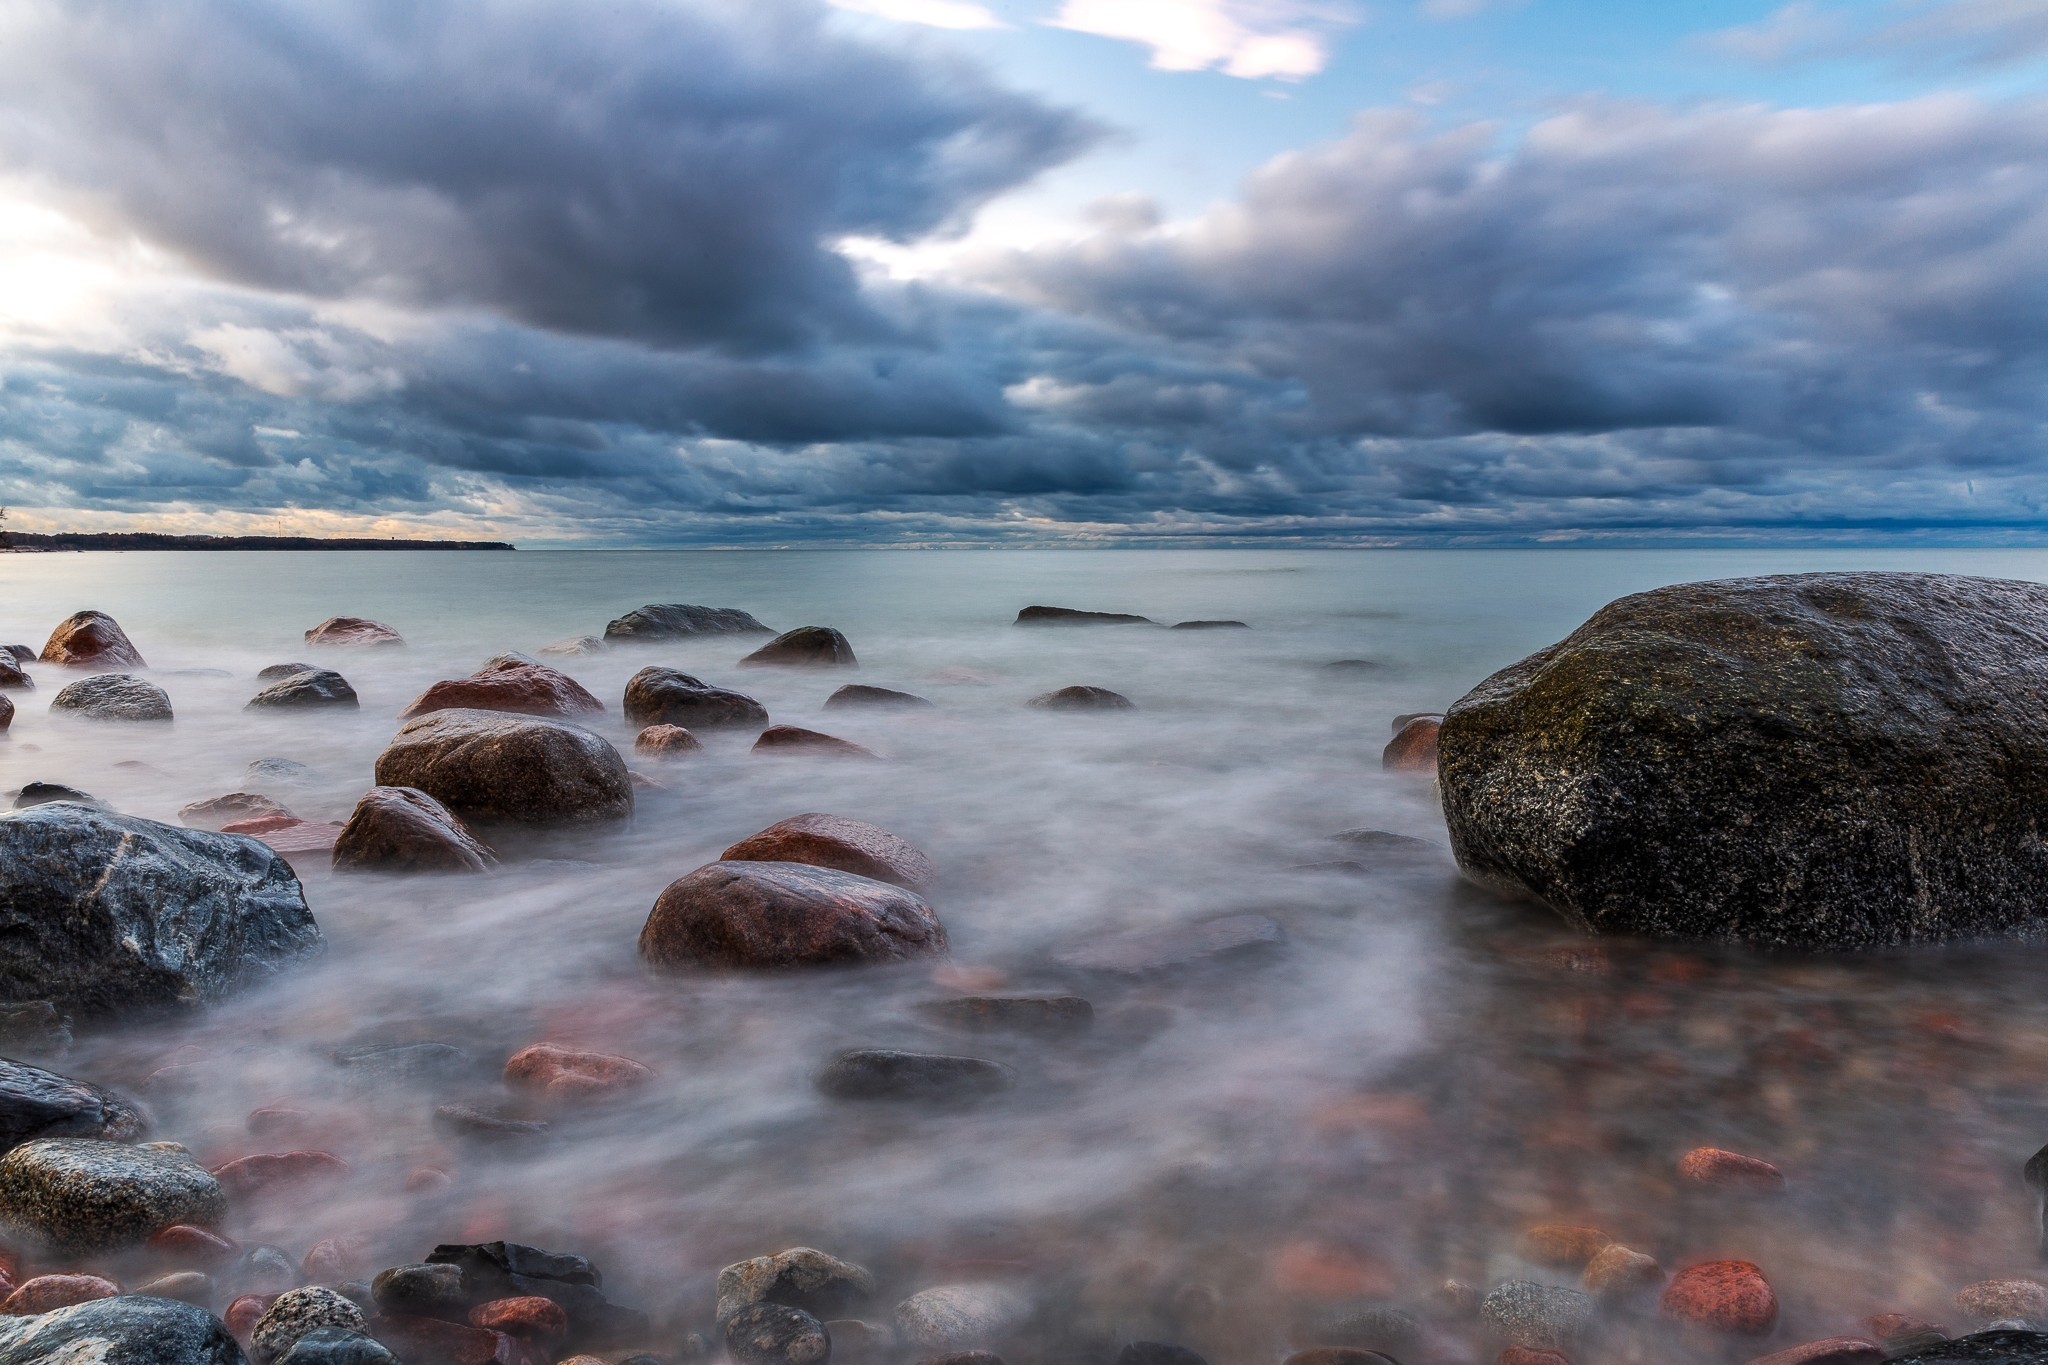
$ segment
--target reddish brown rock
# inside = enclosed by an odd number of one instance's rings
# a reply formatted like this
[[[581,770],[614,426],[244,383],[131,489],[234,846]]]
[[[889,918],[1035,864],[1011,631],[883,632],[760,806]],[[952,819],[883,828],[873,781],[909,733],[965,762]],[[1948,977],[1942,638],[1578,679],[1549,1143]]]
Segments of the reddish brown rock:
[[[1617,1243],[1601,1249],[1585,1266],[1581,1284],[1586,1291],[1607,1302],[1616,1302],[1655,1292],[1663,1287],[1665,1277],[1662,1268],[1654,1258]]]
[[[448,1188],[452,1183],[452,1176],[441,1168],[430,1166],[413,1167],[407,1174],[404,1184],[405,1192],[417,1194],[435,1193]]]
[[[937,869],[928,856],[897,835],[872,824],[814,811],[785,819],[727,848],[721,856],[724,861],[791,862],[836,869],[921,892],[936,882]]]
[[[652,1079],[653,1072],[641,1063],[622,1056],[575,1050],[541,1042],[520,1050],[505,1063],[504,1080],[509,1087],[536,1092],[552,1100],[579,1100],[614,1095],[632,1090]]]
[[[329,618],[303,634],[306,644],[357,647],[384,647],[401,646],[405,643],[397,631],[381,623],[364,618],[339,616]]]
[[[845,636],[835,629],[808,625],[785,632],[738,661],[740,667],[782,666],[788,667],[858,668],[854,653]]]
[[[1746,1261],[1725,1260],[1696,1263],[1677,1272],[1666,1287],[1658,1305],[1662,1315],[1671,1320],[1734,1335],[1758,1336],[1769,1332],[1776,1322],[1779,1306],[1774,1292],[1758,1267]]]
[[[145,660],[112,617],[97,611],[80,611],[68,618],[55,629],[38,657],[41,662],[77,667],[117,669],[147,666]]]
[[[185,1224],[177,1224],[163,1229],[151,1236],[146,1243],[147,1249],[180,1266],[215,1266],[227,1263],[235,1257],[239,1249],[235,1243],[207,1229]]]
[[[664,723],[644,727],[635,738],[635,752],[665,758],[671,758],[702,750],[703,745],[692,732],[682,726]]]
[[[1441,718],[1421,714],[1409,720],[1383,749],[1382,767],[1390,771],[1435,773],[1437,765],[1437,749]]]
[[[521,1341],[543,1343],[559,1342],[568,1332],[567,1313],[549,1298],[538,1296],[523,1296],[496,1300],[475,1306],[468,1315],[470,1326],[501,1332]]]
[[[16,710],[14,703],[4,695],[0,695],[0,731],[4,731],[10,726]]]
[[[1560,1224],[1535,1226],[1527,1230],[1519,1240],[1517,1249],[1524,1258],[1534,1263],[1560,1269],[1583,1270],[1596,1255],[1613,1243],[1613,1239],[1597,1228]]]
[[[363,795],[333,845],[332,866],[338,870],[392,870],[426,872],[483,872],[498,864],[494,851],[476,838],[460,818],[427,793],[412,788],[378,786]]]
[[[27,1280],[12,1292],[0,1306],[0,1313],[11,1315],[34,1315],[81,1303],[118,1296],[121,1292],[119,1285],[102,1277],[84,1274],[48,1274]]]
[[[804,728],[786,725],[774,725],[763,731],[753,746],[754,753],[808,753],[839,757],[878,758],[875,753],[856,743]]]
[[[232,1301],[222,1315],[223,1322],[237,1339],[246,1345],[255,1327],[278,1296],[249,1294],[240,1296]]]
[[[1981,1325],[2008,1319],[2038,1320],[2048,1317],[2048,1287],[2031,1279],[2011,1278],[1981,1281],[1964,1287],[1953,1296],[1956,1307],[1970,1319]]]
[[[623,759],[601,736],[558,719],[454,708],[407,720],[375,762],[378,785],[424,790],[467,822],[534,825],[583,823],[629,819],[633,809],[632,785]]]
[[[645,960],[662,967],[781,967],[889,961],[944,954],[947,935],[931,907],[918,895],[890,884],[841,871],[788,862],[718,862],[702,867],[671,884],[658,899],[641,933],[638,949]]]
[[[373,1268],[370,1258],[371,1246],[369,1238],[359,1234],[345,1234],[320,1240],[308,1249],[303,1261],[304,1273],[312,1283],[330,1286],[365,1277]]]
[[[409,1316],[384,1316],[372,1323],[372,1334],[404,1360],[429,1365],[520,1365],[522,1357],[515,1339],[501,1332],[428,1318]]]
[[[1886,1349],[1872,1341],[1854,1337],[1840,1336],[1806,1343],[1752,1359],[1747,1365],[1880,1365],[1887,1356]]]
[[[519,653],[495,656],[467,678],[436,682],[400,712],[401,720],[446,709],[474,709],[568,718],[604,713],[602,703],[566,673]]]
[[[180,808],[178,814],[180,822],[188,827],[220,831],[231,825],[247,821],[268,818],[297,819],[290,811],[280,803],[265,795],[247,792],[233,792],[221,796],[192,802]]]
[[[1724,1188],[1764,1192],[1782,1189],[1786,1181],[1782,1172],[1769,1162],[1718,1148],[1702,1146],[1688,1151],[1678,1160],[1677,1169],[1681,1178],[1696,1183]]]
[[[268,816],[232,822],[219,832],[254,836],[279,854],[288,857],[327,854],[332,850],[343,828],[340,823],[307,821],[288,816]]]
[[[347,1162],[334,1154],[315,1150],[300,1150],[281,1153],[256,1154],[234,1160],[214,1169],[212,1174],[231,1198],[245,1199],[283,1187],[297,1188],[344,1178],[352,1171]]]
[[[1865,1319],[1863,1324],[1870,1335],[1882,1343],[1892,1354],[1905,1354],[1912,1350],[1936,1344],[1947,1339],[1947,1334],[1941,1326],[1909,1315],[1897,1313],[1881,1313]]]

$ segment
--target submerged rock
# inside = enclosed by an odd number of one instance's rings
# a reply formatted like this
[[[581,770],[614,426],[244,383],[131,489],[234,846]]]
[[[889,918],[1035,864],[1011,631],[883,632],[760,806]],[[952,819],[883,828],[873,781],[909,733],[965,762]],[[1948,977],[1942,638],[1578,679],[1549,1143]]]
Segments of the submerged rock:
[[[178,828],[72,803],[52,803],[0,816],[0,932],[10,947],[0,958],[0,1000],[51,1000],[64,1009],[90,1014],[214,1000],[311,952],[321,939],[296,877],[278,855],[254,839]]]
[[[376,786],[363,795],[333,845],[332,864],[336,869],[481,872],[498,865],[495,851],[474,837],[462,820],[427,793],[408,787]]]
[[[1000,1284],[976,1283],[938,1286],[918,1292],[903,1300],[894,1311],[894,1322],[901,1335],[917,1345],[932,1349],[967,1349],[995,1344],[1003,1335],[1019,1326],[1027,1318],[1031,1307],[1029,1299],[1019,1291]]]
[[[1776,1295],[1758,1267],[1746,1261],[1723,1260],[1698,1263],[1685,1267],[1672,1276],[1659,1300],[1659,1313],[1672,1320],[1734,1335],[1762,1336],[1776,1325],[1779,1310]]]
[[[978,1058],[877,1049],[854,1049],[839,1054],[813,1079],[818,1090],[834,1098],[861,1100],[943,1100],[972,1098],[1007,1090],[1015,1084],[1015,1072],[1008,1066]]]
[[[1481,1303],[1481,1319],[1489,1329],[1513,1345],[1548,1350],[1566,1349],[1583,1335],[1592,1322],[1593,1299],[1578,1290],[1528,1281],[1508,1281],[1495,1288]]]
[[[916,1008],[927,1017],[950,1027],[973,1032],[1009,1032],[1054,1036],[1088,1031],[1094,1020],[1094,1009],[1088,1000],[1077,996],[999,996],[979,995],[921,1002]]]
[[[507,1060],[502,1077],[509,1088],[529,1091],[555,1101],[586,1100],[611,1096],[634,1090],[653,1079],[653,1071],[628,1057],[570,1049],[546,1042],[524,1047]]]
[[[921,892],[937,882],[937,869],[929,857],[902,838],[878,826],[834,815],[813,812],[790,817],[728,847],[721,855],[722,861],[791,862],[835,869]]]
[[[606,641],[650,642],[724,635],[773,634],[771,630],[745,611],[733,608],[716,608],[684,604],[650,604],[609,622],[603,635]]]
[[[601,1291],[602,1275],[585,1257],[501,1241],[478,1244],[442,1244],[426,1258],[429,1264],[458,1266],[470,1305],[534,1294],[549,1299],[566,1311],[571,1338],[607,1339],[646,1330],[646,1317],[638,1311],[610,1302]]]
[[[270,683],[304,672],[322,671],[315,665],[295,661],[266,666],[258,671],[257,678],[259,682]]]
[[[167,693],[152,683],[128,674],[101,674],[74,682],[58,692],[51,701],[52,712],[71,712],[90,719],[140,722],[173,720],[173,710]]]
[[[10,1059],[0,1058],[0,1153],[34,1139],[56,1137],[95,1138],[115,1142],[133,1141],[148,1129],[148,1116],[139,1106],[102,1087]]]
[[[0,1365],[245,1365],[242,1351],[224,1324],[201,1307],[159,1298],[121,1295],[29,1317],[0,1318]]]
[[[1389,771],[1434,773],[1437,767],[1438,741],[1441,724],[1438,719],[1428,716],[1418,716],[1407,721],[1382,750],[1382,768]]]
[[[249,792],[232,792],[220,796],[191,802],[180,808],[178,815],[181,823],[188,827],[218,831],[228,824],[269,817],[297,818],[287,808],[267,795]]]
[[[467,678],[436,682],[399,712],[402,719],[450,709],[473,709],[567,718],[603,714],[603,704],[570,676],[539,661],[515,653],[493,657]]]
[[[61,784],[41,782],[30,782],[19,789],[14,796],[13,809],[20,810],[55,802],[74,802],[95,807],[104,805],[98,799],[78,789]]]
[[[607,652],[608,646],[602,637],[586,635],[557,641],[542,647],[539,653],[556,656],[595,656]]]
[[[933,707],[935,703],[918,695],[876,686],[860,684],[845,684],[834,691],[823,704],[824,709],[840,709],[862,707],[915,709]]]
[[[339,616],[329,618],[304,633],[304,640],[308,645],[359,647],[397,647],[405,643],[401,635],[389,626],[366,618]]]
[[[74,667],[109,668],[130,668],[147,667],[145,660],[112,617],[99,611],[85,610],[74,614],[56,627],[38,657],[42,662]]]
[[[874,1276],[862,1267],[809,1247],[798,1247],[725,1266],[717,1277],[716,1317],[721,1321],[742,1309],[758,1303],[778,1304],[807,1312],[820,1319],[838,1318],[861,1307],[876,1289]]]
[[[226,1201],[221,1186],[211,1174],[184,1153],[85,1138],[43,1138],[21,1144],[0,1158],[0,1223],[38,1243],[66,1252],[91,1253],[141,1245],[156,1233],[176,1224],[214,1225],[226,1214]]]
[[[728,1354],[739,1365],[823,1365],[831,1356],[831,1338],[821,1322],[811,1314],[778,1304],[759,1303],[740,1309],[724,1322],[724,1339]]]
[[[467,821],[511,824],[575,824],[626,819],[633,811],[632,785],[622,758],[608,742],[590,731],[557,720],[480,710],[442,710],[407,721],[376,761],[375,777],[379,786],[412,788],[425,792]]]
[[[1178,630],[1250,629],[1247,622],[1231,619],[1202,619],[1177,622],[1170,628]]]
[[[328,669],[299,668],[270,682],[245,704],[245,710],[333,708],[353,709],[360,707],[359,699],[354,689],[340,673]]]
[[[785,632],[740,660],[738,666],[831,667],[855,668],[859,665],[847,638],[836,629],[819,626],[805,626]]]
[[[751,752],[776,754],[787,753],[810,753],[822,756],[872,759],[880,757],[863,746],[825,733],[789,725],[774,725],[763,731],[756,740]]]
[[[718,862],[701,867],[663,890],[639,936],[641,957],[660,967],[761,968],[881,962],[944,954],[947,937],[934,911],[921,897],[898,886],[837,870],[790,862]]]
[[[1056,961],[1070,968],[1134,975],[1188,967],[1230,956],[1273,949],[1285,938],[1280,926],[1268,917],[1255,914],[1240,914],[1187,924],[1123,932],[1092,939],[1055,954]]]
[[[1052,606],[1033,605],[1022,608],[1013,624],[1023,626],[1070,625],[1158,624],[1149,618],[1137,615],[1079,610]]]
[[[634,752],[664,758],[675,758],[704,749],[701,741],[685,727],[671,724],[657,724],[644,727],[635,738]]]
[[[731,727],[757,727],[767,725],[768,713],[758,701],[743,694],[711,686],[692,676],[671,668],[652,666],[639,670],[626,684],[623,703],[626,721],[635,726],[670,724],[694,730]]]
[[[1026,703],[1031,707],[1048,710],[1101,710],[1118,711],[1135,709],[1134,704],[1126,697],[1109,689],[1086,685],[1073,685],[1033,697]]]
[[[276,1360],[275,1365],[400,1365],[399,1358],[380,1342],[363,1333],[342,1328],[324,1327],[314,1329],[298,1339],[297,1343]]]
[[[2048,585],[1940,575],[1843,572],[1682,584],[1617,600],[1563,641],[1487,679],[1448,711],[1439,740],[1439,776],[1454,851],[1469,877],[1509,893],[1531,895],[1583,930],[1810,947],[1943,941],[2040,927],[2048,909],[2048,867],[2037,826],[2048,795],[2048,731],[2039,722],[2048,657]]]

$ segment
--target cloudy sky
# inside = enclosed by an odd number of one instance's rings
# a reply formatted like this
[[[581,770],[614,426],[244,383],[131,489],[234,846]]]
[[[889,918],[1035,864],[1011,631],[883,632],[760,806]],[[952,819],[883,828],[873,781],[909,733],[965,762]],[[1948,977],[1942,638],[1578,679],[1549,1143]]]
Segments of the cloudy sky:
[[[2041,538],[2048,486],[2048,0],[856,0],[179,0],[12,0],[0,9],[0,493],[13,527],[463,535],[626,544],[1105,539],[1498,542],[1913,537],[1965,543]]]

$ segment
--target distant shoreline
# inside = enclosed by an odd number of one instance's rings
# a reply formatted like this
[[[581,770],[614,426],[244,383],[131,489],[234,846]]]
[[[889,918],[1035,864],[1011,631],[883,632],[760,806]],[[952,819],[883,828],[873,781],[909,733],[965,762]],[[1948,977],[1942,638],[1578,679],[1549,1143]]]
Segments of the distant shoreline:
[[[0,539],[0,550],[20,552],[49,552],[118,550],[139,551],[392,551],[415,550],[480,551],[512,551],[517,548],[509,542],[279,536],[221,536],[150,533],[103,533],[47,534],[7,531]]]

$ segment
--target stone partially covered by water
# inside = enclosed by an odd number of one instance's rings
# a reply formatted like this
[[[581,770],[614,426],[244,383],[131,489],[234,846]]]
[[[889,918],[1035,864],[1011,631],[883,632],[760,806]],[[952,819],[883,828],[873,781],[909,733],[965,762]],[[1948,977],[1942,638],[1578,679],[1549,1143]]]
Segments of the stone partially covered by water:
[[[322,941],[297,879],[282,858],[254,839],[185,829],[61,801],[0,816],[0,925],[10,949],[0,960],[0,996],[12,1001],[48,1000],[80,1013],[101,1014],[152,1006],[187,1005],[217,998],[306,956]]]
[[[379,786],[415,788],[428,794],[464,819],[487,824],[580,824],[626,819],[633,811],[632,785],[623,759],[606,740],[587,730],[554,719],[508,715],[491,711],[458,709],[437,711],[406,722],[376,761],[376,779]]]
[[[1788,945],[1854,946],[1962,939],[2039,927],[2048,913],[2048,862],[2035,824],[2048,798],[2048,728],[2040,724],[2048,665],[2048,586],[1921,573],[1827,573],[1692,583],[1625,597],[1604,608],[1566,639],[1488,678],[1449,709],[1439,739],[1438,768],[1454,852],[1468,875],[1490,886],[1536,898],[1584,930]]]
[[[0,1318],[0,1365],[244,1365],[244,1355],[224,1324],[202,1308],[164,1299],[128,1296],[104,1299],[31,1317]]]
[[[0,1159],[0,1224],[38,1243],[64,1251],[95,1252],[142,1244],[155,1234],[177,1224],[215,1225],[226,1213],[226,1198],[218,1181],[184,1153],[89,1139],[51,1138],[25,1142]]]
[[[1890,1365],[2048,1365],[2048,1334],[2016,1330],[1998,1330],[1974,1334],[1891,1358]]]
[[[798,1247],[728,1265],[718,1273],[716,1315],[720,1321],[754,1303],[773,1303],[799,1309],[824,1320],[848,1315],[867,1302],[875,1290],[875,1277],[862,1267],[809,1247]]]
[[[105,1088],[13,1060],[0,1057],[0,1153],[36,1138],[55,1137],[97,1138],[115,1142],[131,1141],[145,1134],[149,1118],[139,1106]]]
[[[604,713],[603,704],[577,681],[561,671],[532,658],[517,653],[494,656],[466,678],[437,681],[399,713],[404,719],[442,710],[477,709],[573,719]]]
[[[858,664],[853,649],[844,635],[836,629],[820,626],[804,626],[785,632],[740,660],[740,667],[769,667],[856,668]]]
[[[385,624],[366,618],[347,616],[337,616],[329,618],[304,632],[304,642],[310,645],[348,647],[399,647],[405,643],[400,633]]]
[[[977,1098],[1007,1090],[1016,1084],[1016,1073],[1007,1065],[973,1057],[915,1053],[884,1049],[856,1049],[841,1053],[819,1072],[814,1082],[822,1093],[841,1100],[922,1100],[941,1101]]]
[[[641,669],[627,682],[622,705],[627,722],[638,727],[666,724],[696,730],[727,728],[758,728],[768,723],[768,712],[759,702],[744,694],[712,686],[691,675],[661,665]]]
[[[102,612],[87,610],[73,614],[56,627],[38,656],[41,662],[74,667],[112,669],[146,667],[146,662],[114,618]]]
[[[945,953],[946,934],[933,908],[914,892],[852,873],[789,862],[716,862],[671,883],[659,896],[638,941],[642,958],[657,966],[745,968],[844,965],[894,961]]]
[[[369,1325],[361,1308],[340,1293],[324,1287],[308,1286],[286,1290],[268,1307],[251,1332],[249,1355],[253,1365],[269,1365],[297,1345],[306,1335],[318,1329],[333,1328],[351,1332],[365,1332]]]
[[[610,622],[604,632],[604,641],[647,643],[706,636],[729,635],[773,634],[771,630],[745,611],[735,608],[716,608],[684,604],[657,604],[644,606]]]
[[[497,865],[495,852],[475,837],[461,819],[427,793],[408,787],[378,786],[363,795],[332,846],[332,865],[337,869],[418,871],[427,872],[483,872]]]
[[[586,1339],[603,1342],[646,1330],[645,1314],[609,1300],[602,1290],[603,1276],[588,1259],[575,1254],[553,1252],[520,1244],[500,1241],[474,1244],[446,1244],[437,1246],[427,1259],[428,1264],[454,1266],[460,1271],[462,1289],[469,1305],[525,1296],[547,1297],[565,1311],[572,1340]]]
[[[922,892],[937,881],[937,869],[930,858],[903,838],[873,824],[825,813],[811,812],[788,818],[728,847],[721,855],[722,861],[795,862],[840,870]]]
[[[353,687],[342,674],[331,670],[286,664],[287,671],[269,682],[246,703],[244,710],[291,710],[328,708],[357,709],[361,703]]]
[[[71,683],[57,693],[50,703],[52,712],[64,712],[95,720],[142,722],[173,720],[173,709],[168,693],[154,684],[129,674],[101,674]]]
[[[273,1365],[400,1365],[398,1357],[373,1337],[343,1328],[324,1327],[315,1329],[300,1338]]]

